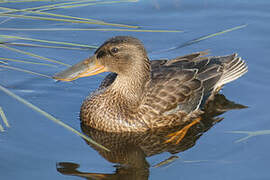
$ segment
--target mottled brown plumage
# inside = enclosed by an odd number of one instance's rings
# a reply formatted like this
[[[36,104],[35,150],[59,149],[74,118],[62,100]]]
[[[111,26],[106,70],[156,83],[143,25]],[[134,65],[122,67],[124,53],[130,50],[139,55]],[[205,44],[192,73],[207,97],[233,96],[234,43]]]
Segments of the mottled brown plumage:
[[[160,153],[167,152],[176,155],[176,153],[182,152],[187,150],[194,146],[199,138],[206,132],[223,119],[222,117],[215,117],[229,110],[233,110],[245,108],[246,107],[228,100],[222,94],[217,94],[212,102],[210,100],[204,108],[204,112],[202,115],[201,123],[191,127],[179,144],[171,143],[163,143],[165,142],[169,133],[183,129],[186,126],[181,126],[169,128],[159,128],[154,131],[144,132],[145,133],[131,132],[125,132],[121,133],[98,131],[84,124],[81,124],[82,131],[88,136],[100,144],[101,144],[111,150],[109,152],[103,149],[91,144],[87,141],[85,141],[103,157],[110,162],[117,164],[115,172],[111,173],[112,172],[105,173],[98,170],[98,173],[92,172],[82,172],[79,168],[79,164],[75,164],[74,162],[60,162],[57,169],[61,174],[70,175],[81,177],[88,179],[113,180],[147,180],[149,177],[150,171],[157,167],[156,162],[148,163],[146,158]],[[84,167],[85,170],[88,167]],[[158,172],[158,169],[154,170]]]
[[[169,60],[159,60],[149,61],[146,51],[142,43],[136,38],[124,36],[118,36],[108,40],[95,52],[94,56],[79,63],[67,70],[56,75],[55,79],[71,81],[79,77],[89,76],[106,71],[113,72],[107,76],[101,84],[98,90],[91,94],[84,102],[82,106],[80,115],[82,123],[96,129],[111,132],[141,132],[165,126],[172,126],[185,124],[190,122],[202,112],[201,109],[207,100],[210,98],[225,84],[236,79],[247,72],[247,65],[235,54],[226,56],[214,57],[204,57],[205,52],[199,52]]]

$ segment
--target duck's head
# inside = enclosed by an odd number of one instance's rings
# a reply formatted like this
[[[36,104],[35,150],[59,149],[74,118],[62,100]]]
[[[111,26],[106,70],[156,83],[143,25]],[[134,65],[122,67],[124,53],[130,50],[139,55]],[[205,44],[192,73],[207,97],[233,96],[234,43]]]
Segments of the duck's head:
[[[113,72],[119,75],[129,76],[131,72],[138,71],[140,67],[149,68],[149,61],[146,52],[142,43],[138,39],[128,36],[118,36],[110,39],[98,48],[93,56],[88,58],[57,74],[52,77],[57,80],[66,81],[71,81],[81,77],[92,76],[104,72]]]

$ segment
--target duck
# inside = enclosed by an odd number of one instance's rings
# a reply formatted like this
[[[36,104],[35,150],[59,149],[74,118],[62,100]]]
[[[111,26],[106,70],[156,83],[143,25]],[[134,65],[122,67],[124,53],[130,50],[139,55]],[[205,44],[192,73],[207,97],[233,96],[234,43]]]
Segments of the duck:
[[[72,81],[79,78],[91,76],[105,72],[110,72],[100,84],[99,88],[90,94],[81,105],[80,114],[81,123],[99,131],[119,133],[128,132],[145,132],[164,127],[171,127],[181,125],[185,125],[185,133],[192,126],[200,121],[200,116],[203,112],[204,107],[219,91],[223,85],[235,80],[245,74],[248,70],[246,63],[235,53],[230,55],[220,56],[209,56],[206,51],[197,52],[172,59],[150,60],[143,44],[139,39],[129,36],[115,36],[106,41],[97,49],[93,55],[61,72],[54,75],[53,78],[60,81]]]
[[[225,120],[225,118],[219,116],[228,111],[235,110],[240,110],[248,107],[247,106],[228,100],[224,95],[219,93],[204,107],[204,112],[202,115],[201,123],[191,127],[185,137],[177,144],[173,143],[162,143],[167,140],[166,135],[182,129],[184,127],[177,127],[161,128],[157,131],[141,133],[133,132],[120,133],[99,131],[81,123],[81,129],[84,134],[91,138],[96,142],[111,150],[107,151],[86,141],[85,141],[89,146],[95,150],[106,160],[111,163],[116,164],[115,169],[113,173],[106,173],[94,172],[80,171],[80,165],[73,162],[59,162],[57,165],[57,171],[64,175],[75,176],[91,179],[106,180],[132,179],[133,180],[148,180],[152,170],[153,169],[166,166],[174,162],[178,158],[181,153],[195,146],[201,137],[219,123]],[[168,152],[165,156],[170,155],[170,157],[158,163],[153,164],[146,159],[158,154],[165,153],[163,152]]]

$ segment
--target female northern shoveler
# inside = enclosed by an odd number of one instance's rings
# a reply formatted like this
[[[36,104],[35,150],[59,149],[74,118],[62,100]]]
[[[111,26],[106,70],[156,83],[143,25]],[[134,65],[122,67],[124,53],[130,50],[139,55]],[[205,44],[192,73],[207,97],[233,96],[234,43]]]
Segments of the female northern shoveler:
[[[199,52],[169,60],[157,60],[149,61],[146,51],[142,43],[136,38],[124,36],[117,36],[106,41],[101,47],[96,50],[95,54],[91,57],[54,76],[55,80],[70,81],[82,77],[98,74],[106,71],[111,72],[104,80],[97,91],[91,94],[82,104],[80,116],[82,123],[96,129],[111,132],[139,132],[166,126],[173,126],[179,124],[188,124],[187,128],[191,126],[198,115],[202,111],[200,110],[207,101],[216,94],[223,85],[238,78],[247,72],[247,65],[235,54],[226,56],[202,57],[208,53],[203,52]]]

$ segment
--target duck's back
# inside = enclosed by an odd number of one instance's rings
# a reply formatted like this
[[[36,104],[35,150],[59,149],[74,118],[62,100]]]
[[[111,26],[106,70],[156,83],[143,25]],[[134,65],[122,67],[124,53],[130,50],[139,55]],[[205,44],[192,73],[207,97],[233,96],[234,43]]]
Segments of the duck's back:
[[[206,52],[200,52],[180,57],[170,60],[152,61],[152,85],[145,99],[145,103],[152,106],[159,107],[161,113],[169,114],[173,113],[177,110],[189,113],[196,110],[204,104],[210,96],[216,94],[223,85],[238,78],[247,72],[247,65],[235,54],[226,56],[212,57],[202,57]]]

